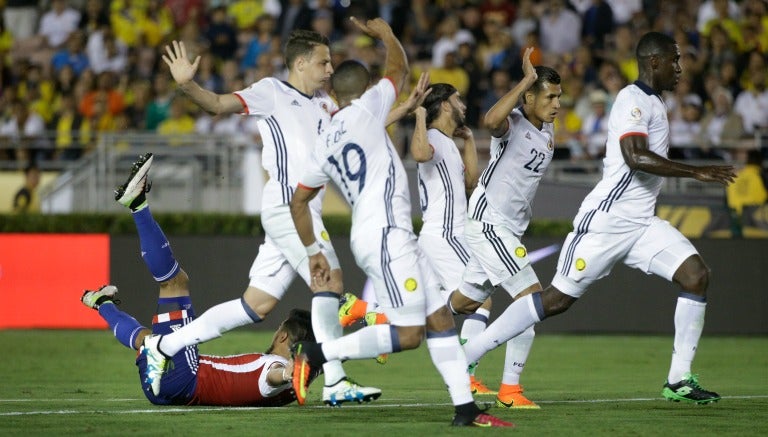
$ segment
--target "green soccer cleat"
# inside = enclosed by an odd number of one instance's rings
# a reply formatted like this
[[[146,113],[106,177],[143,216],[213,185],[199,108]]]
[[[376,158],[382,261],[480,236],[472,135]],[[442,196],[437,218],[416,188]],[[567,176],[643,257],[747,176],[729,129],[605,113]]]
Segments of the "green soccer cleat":
[[[134,211],[141,208],[145,204],[146,200],[145,193],[150,191],[151,184],[148,180],[148,173],[153,161],[153,153],[147,153],[139,157],[139,158],[133,165],[129,176],[125,183],[115,190],[115,200],[122,205],[127,207]]]
[[[683,379],[675,384],[665,383],[662,392],[663,397],[670,401],[679,402],[681,401],[699,404],[706,404],[718,401],[721,397],[717,393],[705,390],[699,385],[697,376],[688,372],[683,377]]]
[[[339,316],[339,321],[342,327],[350,327],[361,318],[352,311],[358,299],[354,294],[348,293],[344,293],[340,299]]]
[[[106,303],[120,304],[120,300],[115,297],[118,291],[117,287],[113,285],[105,285],[95,291],[89,290],[85,290],[81,297],[81,302],[86,306],[93,309],[98,310],[99,306]]]

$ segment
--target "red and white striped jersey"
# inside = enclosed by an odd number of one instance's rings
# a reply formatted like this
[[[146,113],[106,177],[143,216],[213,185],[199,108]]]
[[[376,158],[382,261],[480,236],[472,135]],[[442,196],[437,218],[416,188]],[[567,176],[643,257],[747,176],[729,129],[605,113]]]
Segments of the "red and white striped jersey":
[[[275,387],[270,387],[266,380],[267,371],[277,364],[287,365],[287,360],[281,356],[269,354],[250,353],[241,355],[223,356],[200,355],[197,373],[197,386],[193,397],[187,405],[270,406],[280,406],[288,404],[296,400],[290,383]]]

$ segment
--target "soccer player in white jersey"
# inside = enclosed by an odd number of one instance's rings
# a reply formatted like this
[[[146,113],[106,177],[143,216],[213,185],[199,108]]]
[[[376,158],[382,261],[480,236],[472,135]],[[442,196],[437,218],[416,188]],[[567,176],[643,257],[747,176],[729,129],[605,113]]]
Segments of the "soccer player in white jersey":
[[[541,292],[534,293],[516,301],[485,331],[464,345],[469,360],[476,359],[506,340],[524,331],[545,318],[564,312],[584,293],[591,283],[609,274],[612,267],[619,262],[674,282],[681,287],[674,318],[675,334],[671,367],[661,395],[668,399],[702,404],[720,400],[718,394],[702,388],[690,370],[703,326],[709,271],[703,260],[691,243],[674,227],[654,215],[656,202],[664,177],[688,177],[704,182],[714,182],[726,185],[733,181],[735,174],[732,166],[695,166],[668,160],[669,130],[666,107],[659,93],[674,89],[681,74],[679,46],[670,36],[651,31],[640,39],[636,51],[640,78],[619,92],[609,115],[609,130],[603,167],[603,178],[584,200],[574,220],[574,230],[567,237],[559,258],[557,271],[551,285]]]
[[[264,353],[249,353],[227,356],[215,356],[199,354],[197,346],[190,346],[171,357],[172,365],[164,379],[160,393],[155,394],[143,376],[147,363],[145,354],[134,354],[143,391],[148,400],[155,405],[200,405],[255,406],[265,407],[286,405],[296,400],[291,386],[292,367],[289,347],[295,341],[313,338],[309,312],[304,310],[293,310],[276,331],[269,349]],[[139,237],[142,258],[159,287],[156,312],[150,328],[143,326],[134,318],[118,308],[117,287],[109,284],[93,291],[86,290],[80,299],[84,305],[98,311],[118,341],[129,349],[141,351],[143,340],[147,335],[170,333],[196,319],[190,295],[189,277],[177,261],[166,237],[153,217],[144,193],[147,182],[147,171],[153,158],[152,153],[144,154],[135,164],[127,183],[118,189],[118,200],[125,204],[125,190],[131,182],[142,192],[132,214]]]
[[[528,226],[532,213],[532,203],[540,181],[552,158],[554,149],[554,133],[553,122],[560,106],[561,80],[557,72],[551,68],[542,66],[533,67],[530,60],[532,49],[528,47],[523,54],[523,79],[500,99],[487,113],[484,120],[491,133],[491,158],[468,202],[468,216],[465,228],[465,238],[471,254],[458,289],[450,296],[449,305],[455,313],[472,314],[487,299],[496,287],[501,287],[515,300],[542,288],[527,256],[527,250],[520,240]],[[508,342],[502,381],[496,400],[497,406],[508,408],[539,408],[537,404],[525,397],[519,379],[530,351],[535,334],[532,328]],[[484,332],[494,328],[492,323]]]
[[[202,88],[193,80],[201,57],[189,62],[183,42],[174,42],[163,57],[180,89],[194,102],[212,114],[240,113],[256,117],[263,144],[262,165],[270,176],[263,190],[261,219],[266,235],[251,268],[249,284],[242,297],[210,308],[193,322],[170,334],[146,337],[144,349],[147,355],[147,377],[155,393],[160,390],[161,379],[169,357],[186,347],[219,337],[222,333],[243,325],[261,322],[280,300],[297,273],[310,285],[306,251],[297,236],[290,215],[289,204],[299,178],[303,173],[317,137],[328,123],[336,105],[323,89],[333,71],[327,38],[313,31],[295,30],[286,42],[285,59],[289,74],[286,82],[273,78],[264,78],[243,90],[228,94],[217,94]],[[378,398],[382,392],[376,388],[359,386],[347,378],[339,361],[331,361],[323,368],[325,383],[323,398],[326,403],[335,405],[348,400],[369,400]],[[322,292],[340,294],[342,274],[332,245],[321,219],[321,200],[320,195],[310,206],[320,246],[329,259],[338,289]],[[341,335],[336,308],[329,313],[314,311],[312,315],[313,330],[318,339],[330,339]]]
[[[385,130],[385,119],[408,74],[407,60],[404,50],[386,22],[379,18],[365,22],[352,21],[367,34],[382,41],[386,49],[384,78],[369,88],[370,74],[358,61],[346,61],[338,66],[332,80],[333,90],[341,107],[319,139],[306,173],[302,178],[290,206],[297,230],[309,256],[313,280],[322,284],[330,280],[328,261],[318,247],[308,205],[323,185],[333,180],[352,208],[351,248],[358,264],[373,282],[378,301],[391,323],[369,326],[337,339],[318,343],[302,342],[295,343],[293,384],[300,404],[306,395],[309,372],[327,360],[373,358],[380,354],[416,348],[426,335],[428,348],[434,364],[442,376],[455,407],[454,426],[511,426],[511,424],[483,413],[472,398],[465,360],[451,315],[440,296],[438,281],[420,250],[412,230],[411,206],[406,173],[394,147]]]

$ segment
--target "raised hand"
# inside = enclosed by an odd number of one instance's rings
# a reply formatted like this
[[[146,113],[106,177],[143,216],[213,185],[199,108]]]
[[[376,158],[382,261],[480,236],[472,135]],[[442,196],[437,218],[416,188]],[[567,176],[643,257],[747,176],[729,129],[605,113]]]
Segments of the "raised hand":
[[[534,67],[531,62],[530,57],[534,49],[533,47],[529,47],[525,49],[522,58],[522,68],[525,78],[530,78],[535,81],[538,77]]]
[[[387,22],[380,18],[376,18],[371,20],[367,20],[366,23],[362,23],[354,17],[350,17],[350,19],[361,31],[374,38],[381,39],[389,34],[393,34],[391,28]]]
[[[724,185],[728,185],[734,181],[736,174],[733,166],[727,165],[713,165],[709,166],[703,166],[698,168],[694,179],[704,182],[715,182]]]
[[[161,57],[169,67],[173,78],[180,85],[190,81],[194,78],[201,59],[198,55],[192,64],[188,59],[184,43],[174,40],[172,46],[166,45],[166,54]]]
[[[425,98],[432,90],[428,89],[429,85],[429,72],[423,72],[420,77],[416,85],[412,90],[407,99],[402,103],[407,109],[408,113],[414,112],[417,108],[421,106]]]

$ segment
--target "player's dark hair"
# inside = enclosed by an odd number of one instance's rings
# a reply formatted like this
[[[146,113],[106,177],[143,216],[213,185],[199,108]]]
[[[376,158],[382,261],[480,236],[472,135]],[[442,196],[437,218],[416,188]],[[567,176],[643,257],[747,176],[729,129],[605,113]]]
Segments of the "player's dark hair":
[[[457,89],[452,85],[444,83],[434,83],[427,88],[432,90],[426,97],[422,105],[427,110],[426,123],[429,126],[439,116],[441,104],[449,99],[453,95],[457,93]]]
[[[545,83],[550,83],[558,86],[561,82],[561,78],[557,71],[551,67],[543,66],[536,66],[535,69],[537,76],[537,78],[533,84],[528,91],[536,94],[544,89]]]
[[[339,101],[348,101],[358,97],[364,93],[370,81],[370,74],[363,64],[354,60],[345,60],[336,67],[331,79],[332,87]]]
[[[642,36],[636,48],[636,56],[638,60],[656,55],[663,55],[672,53],[676,42],[673,37],[660,32],[649,32]]]
[[[310,312],[305,310],[297,309],[292,309],[287,318],[281,324],[280,329],[286,332],[290,339],[290,344],[300,341],[315,341],[315,337],[312,329]]]
[[[314,31],[301,29],[298,29],[291,32],[285,47],[285,62],[287,67],[291,69],[296,59],[301,56],[309,56],[317,45],[331,46],[328,38]]]

